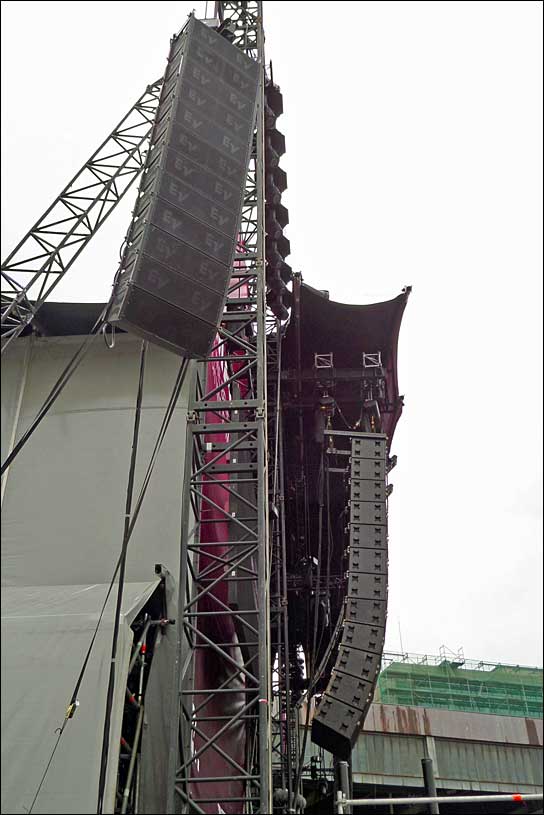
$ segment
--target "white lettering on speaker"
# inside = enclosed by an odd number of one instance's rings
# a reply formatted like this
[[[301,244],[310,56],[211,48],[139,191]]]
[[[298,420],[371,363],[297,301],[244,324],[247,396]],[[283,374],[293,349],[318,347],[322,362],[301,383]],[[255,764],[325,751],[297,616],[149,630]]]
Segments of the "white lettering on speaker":
[[[174,230],[179,230],[183,225],[183,220],[175,216],[173,212],[167,209],[164,209],[162,214],[164,222],[168,225]]]
[[[206,278],[212,282],[216,280],[217,276],[217,272],[210,266],[208,262],[204,261],[200,266],[200,272],[202,277]]]
[[[250,83],[245,81],[241,75],[235,72],[232,77],[234,82],[239,85],[242,89],[247,89],[250,85]]]
[[[158,239],[157,246],[158,250],[165,258],[170,258],[174,253],[170,246],[169,246],[168,242],[161,238]]]
[[[225,135],[222,141],[224,147],[229,150],[233,155],[240,151],[240,148],[233,143],[230,137]]]
[[[239,132],[241,128],[243,128],[245,125],[238,123],[231,114],[227,114],[226,119],[226,121],[229,125],[235,132]]]
[[[179,203],[183,203],[189,196],[190,194],[189,192],[185,192],[179,188],[178,184],[174,181],[170,181],[168,189],[170,194],[176,198]]]
[[[213,252],[217,253],[221,250],[224,245],[224,242],[216,240],[213,236],[208,233],[206,236],[205,242],[206,246],[212,250]]]
[[[219,211],[216,207],[212,207],[210,211],[210,217],[217,223],[221,226],[228,222],[229,219],[228,216],[222,216]]]
[[[158,269],[152,267],[148,271],[147,277],[150,283],[155,286],[159,289],[163,288],[164,286],[168,284],[168,278],[164,275],[162,275]]]
[[[190,110],[186,110],[183,117],[184,121],[191,126],[194,130],[198,130],[202,125],[202,120],[198,120]]]
[[[229,97],[229,100],[233,106],[237,107],[238,111],[242,111],[243,110],[247,107],[247,103],[239,100],[239,99],[236,94],[232,92]]]
[[[240,171],[235,167],[230,167],[226,159],[221,158],[219,162],[219,166],[222,172],[223,172],[230,177]]]
[[[189,167],[185,164],[183,158],[179,157],[176,157],[175,162],[175,169],[182,174],[184,178],[188,178],[196,172],[195,168]]]
[[[217,195],[222,197],[223,201],[228,201],[234,195],[224,187],[222,183],[218,181],[215,184],[214,190]]]
[[[203,74],[204,73],[196,66],[192,68],[192,76],[203,86],[210,84],[211,80]]]
[[[213,58],[212,58],[208,55],[199,47],[196,51],[197,56],[198,56],[208,65],[213,63],[214,62]]]
[[[198,149],[198,145],[191,141],[186,135],[182,133],[179,139],[179,144],[185,148],[188,152],[193,153]]]
[[[190,88],[188,94],[190,99],[199,107],[201,107],[206,104],[207,100],[203,97],[200,96],[196,90]]]

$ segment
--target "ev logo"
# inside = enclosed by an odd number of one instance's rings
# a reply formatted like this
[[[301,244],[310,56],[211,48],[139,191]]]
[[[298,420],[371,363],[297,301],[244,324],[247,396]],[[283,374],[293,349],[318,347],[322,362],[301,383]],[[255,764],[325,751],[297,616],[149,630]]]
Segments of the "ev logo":
[[[191,75],[193,79],[197,82],[203,87],[209,85],[212,80],[204,74],[198,66],[193,66],[191,69]]]
[[[180,188],[175,180],[171,180],[168,185],[168,194],[174,198],[176,202],[182,205],[185,201],[190,195],[190,193],[184,191]]]
[[[194,167],[190,167],[186,165],[184,160],[181,156],[176,156],[174,163],[175,170],[185,179],[190,179],[197,171]]]
[[[208,233],[206,234],[205,243],[206,247],[210,249],[215,255],[219,254],[225,245],[224,241],[220,241],[216,239],[214,235]]]
[[[155,289],[161,290],[163,288],[168,284],[168,277],[162,273],[157,267],[151,267],[146,270],[144,277],[148,279],[147,280],[148,284]]]
[[[184,110],[183,121],[195,131],[198,131],[202,127],[203,121],[199,119],[189,110]]]
[[[240,152],[240,147],[234,144],[229,136],[225,135],[222,141],[223,147],[229,151],[233,156]]]
[[[232,130],[237,133],[245,126],[237,121],[231,114],[227,114],[225,118],[226,122]]]
[[[163,258],[167,260],[171,258],[175,253],[173,249],[165,239],[159,236],[157,243],[157,251],[159,255]]]
[[[191,154],[198,151],[198,146],[195,142],[191,141],[187,135],[183,133],[179,133],[179,145],[184,148],[187,152]]]
[[[218,181],[215,184],[214,190],[215,194],[221,198],[225,202],[229,201],[233,197],[233,193],[226,189],[222,182]]]
[[[229,100],[232,105],[241,113],[247,107],[247,102],[241,101],[235,92],[231,92],[229,96]]]
[[[198,107],[203,107],[207,102],[206,98],[200,96],[196,90],[192,88],[188,88],[188,96],[194,103]]]
[[[227,160],[223,158],[220,158],[219,163],[219,167],[221,172],[229,178],[236,174],[240,172],[238,168],[233,166],[229,164]]]
[[[222,216],[220,212],[216,207],[212,207],[210,211],[210,216],[213,221],[218,224],[218,226],[222,227],[228,222],[229,218],[228,216]]]

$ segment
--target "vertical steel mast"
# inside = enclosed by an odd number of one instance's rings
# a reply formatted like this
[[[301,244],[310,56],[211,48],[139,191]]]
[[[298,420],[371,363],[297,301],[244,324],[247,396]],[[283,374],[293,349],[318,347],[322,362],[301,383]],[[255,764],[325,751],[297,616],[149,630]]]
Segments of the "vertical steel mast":
[[[197,364],[188,414],[182,527],[176,675],[173,682],[172,723],[167,812],[271,813],[270,703],[271,699],[268,498],[265,290],[264,169],[264,43],[261,2],[219,2],[214,9],[228,39],[262,65],[255,136],[246,185],[238,245],[228,296],[214,347],[208,359]]]

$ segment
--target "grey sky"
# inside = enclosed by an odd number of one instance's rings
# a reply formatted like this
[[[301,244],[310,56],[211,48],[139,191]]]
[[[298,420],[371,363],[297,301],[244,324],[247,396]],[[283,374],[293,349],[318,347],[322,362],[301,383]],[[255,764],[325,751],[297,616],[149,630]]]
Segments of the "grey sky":
[[[542,665],[542,401],[541,346],[542,324],[542,2],[275,2],[264,0],[267,53],[283,91],[285,114],[280,121],[288,145],[282,165],[288,171],[291,263],[313,286],[330,289],[332,299],[363,303],[395,296],[405,284],[414,285],[400,337],[399,379],[407,404],[393,445],[400,461],[391,478],[396,487],[390,503],[390,593],[387,649],[399,650],[399,617],[404,650],[435,654],[443,643],[454,649],[463,646],[467,657]],[[205,3],[163,2],[9,2],[2,2],[2,73],[3,255],[7,254],[153,79],[163,74],[170,36],[180,28],[192,7],[202,15]],[[135,195],[135,190],[104,226],[55,293],[54,299],[103,301],[107,298]]]

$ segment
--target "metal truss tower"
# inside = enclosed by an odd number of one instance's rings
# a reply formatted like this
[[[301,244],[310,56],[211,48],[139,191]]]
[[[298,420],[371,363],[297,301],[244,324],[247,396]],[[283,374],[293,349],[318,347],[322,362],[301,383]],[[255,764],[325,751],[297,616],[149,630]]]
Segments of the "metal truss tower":
[[[281,348],[280,322],[266,311],[265,242],[265,69],[262,1],[215,3],[215,15],[229,40],[262,66],[254,144],[246,183],[238,248],[224,311],[211,357],[195,365],[193,389],[189,406],[184,487],[176,675],[170,708],[174,722],[170,756],[167,812],[203,812],[208,803],[225,803],[228,785],[235,784],[243,791],[231,801],[238,813],[272,813],[272,786],[284,793],[273,805],[282,812],[291,806],[298,754],[297,733],[289,692],[289,656],[280,396]],[[159,102],[162,78],[147,89],[1,265],[2,353],[29,325],[40,331],[38,311],[144,168],[150,137]],[[198,684],[198,664],[206,651],[225,669],[204,686]],[[232,756],[228,736],[242,726],[246,753],[240,762]],[[236,637],[222,640],[210,632],[209,619],[230,621]],[[198,770],[212,754],[224,769],[206,780]],[[209,540],[210,514],[225,530],[224,540]],[[230,714],[228,704],[218,709],[218,699],[245,697]],[[209,378],[210,363],[223,369],[219,382]],[[202,800],[202,783],[215,785],[215,794]],[[226,602],[218,588],[229,585]],[[271,383],[271,402],[267,402],[267,381]]]
[[[264,39],[262,23],[262,2],[216,3],[216,15],[228,28],[229,39],[262,65],[255,137],[246,184],[238,247],[225,308],[210,358],[197,364],[188,413],[182,528],[177,664],[172,703],[172,726],[167,812],[204,812],[213,802],[241,813],[272,813],[270,737],[271,686],[268,500],[264,191]],[[210,523],[223,530],[220,541],[209,535]],[[201,668],[207,659],[218,668],[211,674]],[[219,380],[209,373],[221,367]],[[201,768],[221,767],[211,773]],[[240,740],[245,754],[240,757]]]

